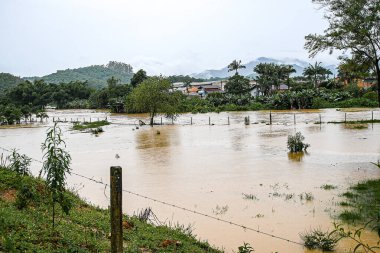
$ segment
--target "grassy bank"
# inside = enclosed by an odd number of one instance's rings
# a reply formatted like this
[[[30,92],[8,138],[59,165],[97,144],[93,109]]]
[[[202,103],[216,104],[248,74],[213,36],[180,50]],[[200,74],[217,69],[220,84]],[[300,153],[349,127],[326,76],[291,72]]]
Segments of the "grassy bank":
[[[345,210],[339,214],[339,218],[344,221],[350,223],[365,223],[371,220],[376,220],[379,218],[380,210],[380,179],[376,179],[358,183],[357,185],[350,187],[349,191],[347,191],[341,195],[346,199],[338,204],[345,208]]]
[[[73,130],[82,130],[94,128],[98,128],[106,125],[110,125],[111,124],[107,121],[103,120],[103,121],[88,122],[80,123],[75,123],[73,126]]]
[[[70,213],[67,215],[57,207],[56,230],[52,232],[51,202],[44,181],[27,176],[22,177],[9,170],[0,167],[0,252],[110,252],[110,219],[108,210],[101,209],[90,205],[71,192],[65,192],[72,206]],[[185,229],[179,226],[172,228],[165,226],[154,226],[135,217],[124,216],[123,220],[124,234],[124,252],[221,252],[210,247],[207,243],[198,241]]]

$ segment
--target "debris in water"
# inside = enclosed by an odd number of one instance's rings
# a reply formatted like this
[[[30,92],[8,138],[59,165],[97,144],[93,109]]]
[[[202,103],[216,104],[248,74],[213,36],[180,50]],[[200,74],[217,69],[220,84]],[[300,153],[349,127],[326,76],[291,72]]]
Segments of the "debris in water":
[[[116,159],[119,159],[120,157],[117,153],[115,156]]]

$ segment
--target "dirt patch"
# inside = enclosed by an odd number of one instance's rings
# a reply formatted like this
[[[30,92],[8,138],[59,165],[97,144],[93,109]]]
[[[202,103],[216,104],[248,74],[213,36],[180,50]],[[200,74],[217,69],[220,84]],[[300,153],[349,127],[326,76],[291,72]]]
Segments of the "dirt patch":
[[[0,197],[3,201],[8,202],[14,202],[16,199],[17,191],[15,189],[11,189],[9,190],[5,190],[5,191],[0,193]]]

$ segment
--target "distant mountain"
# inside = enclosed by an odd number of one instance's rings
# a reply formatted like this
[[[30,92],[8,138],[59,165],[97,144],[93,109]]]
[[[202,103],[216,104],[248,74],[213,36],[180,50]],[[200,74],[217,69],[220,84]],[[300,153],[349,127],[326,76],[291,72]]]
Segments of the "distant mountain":
[[[304,68],[309,66],[308,62],[297,59],[286,58],[281,60],[271,58],[261,57],[242,65],[247,67],[239,70],[239,74],[249,77],[254,78],[256,75],[253,70],[255,66],[261,63],[266,63],[285,64],[292,65],[296,71],[292,76],[301,76],[303,72]],[[190,75],[195,78],[207,79],[212,78],[225,78],[230,76],[234,74],[233,72],[228,72],[228,68],[227,67],[217,70],[206,70],[200,73]],[[329,69],[335,75],[337,75],[336,65],[329,65],[324,67]],[[229,64],[227,62],[226,66]]]
[[[59,70],[55,73],[40,77],[26,77],[23,79],[32,81],[42,79],[50,83],[57,83],[75,81],[87,81],[90,86],[96,88],[100,88],[106,86],[107,82],[107,79],[111,78],[112,76],[120,80],[121,83],[129,83],[133,75],[133,69],[131,65],[124,63],[114,61],[110,61],[107,65],[95,65],[73,69]]]
[[[18,77],[8,73],[0,73],[0,92],[1,92],[8,88],[11,88],[24,81],[22,78]]]

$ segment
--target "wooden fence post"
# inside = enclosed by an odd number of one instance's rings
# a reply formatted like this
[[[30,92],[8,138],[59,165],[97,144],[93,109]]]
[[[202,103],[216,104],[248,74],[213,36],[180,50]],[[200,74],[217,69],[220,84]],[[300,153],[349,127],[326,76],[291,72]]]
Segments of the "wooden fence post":
[[[191,116],[191,126],[193,123],[193,121]]]
[[[345,112],[345,124],[347,121],[347,116]]]
[[[296,115],[294,113],[294,125],[296,125]]]
[[[110,169],[111,205],[111,209],[110,207],[111,213],[111,253],[123,253],[123,245],[122,210],[122,168],[119,166],[112,166]]]
[[[270,116],[269,114],[270,118],[270,125],[272,125],[272,115],[270,110]]]
[[[228,115],[228,125],[230,125],[230,117]]]
[[[209,115],[209,125],[211,125],[211,120]]]

